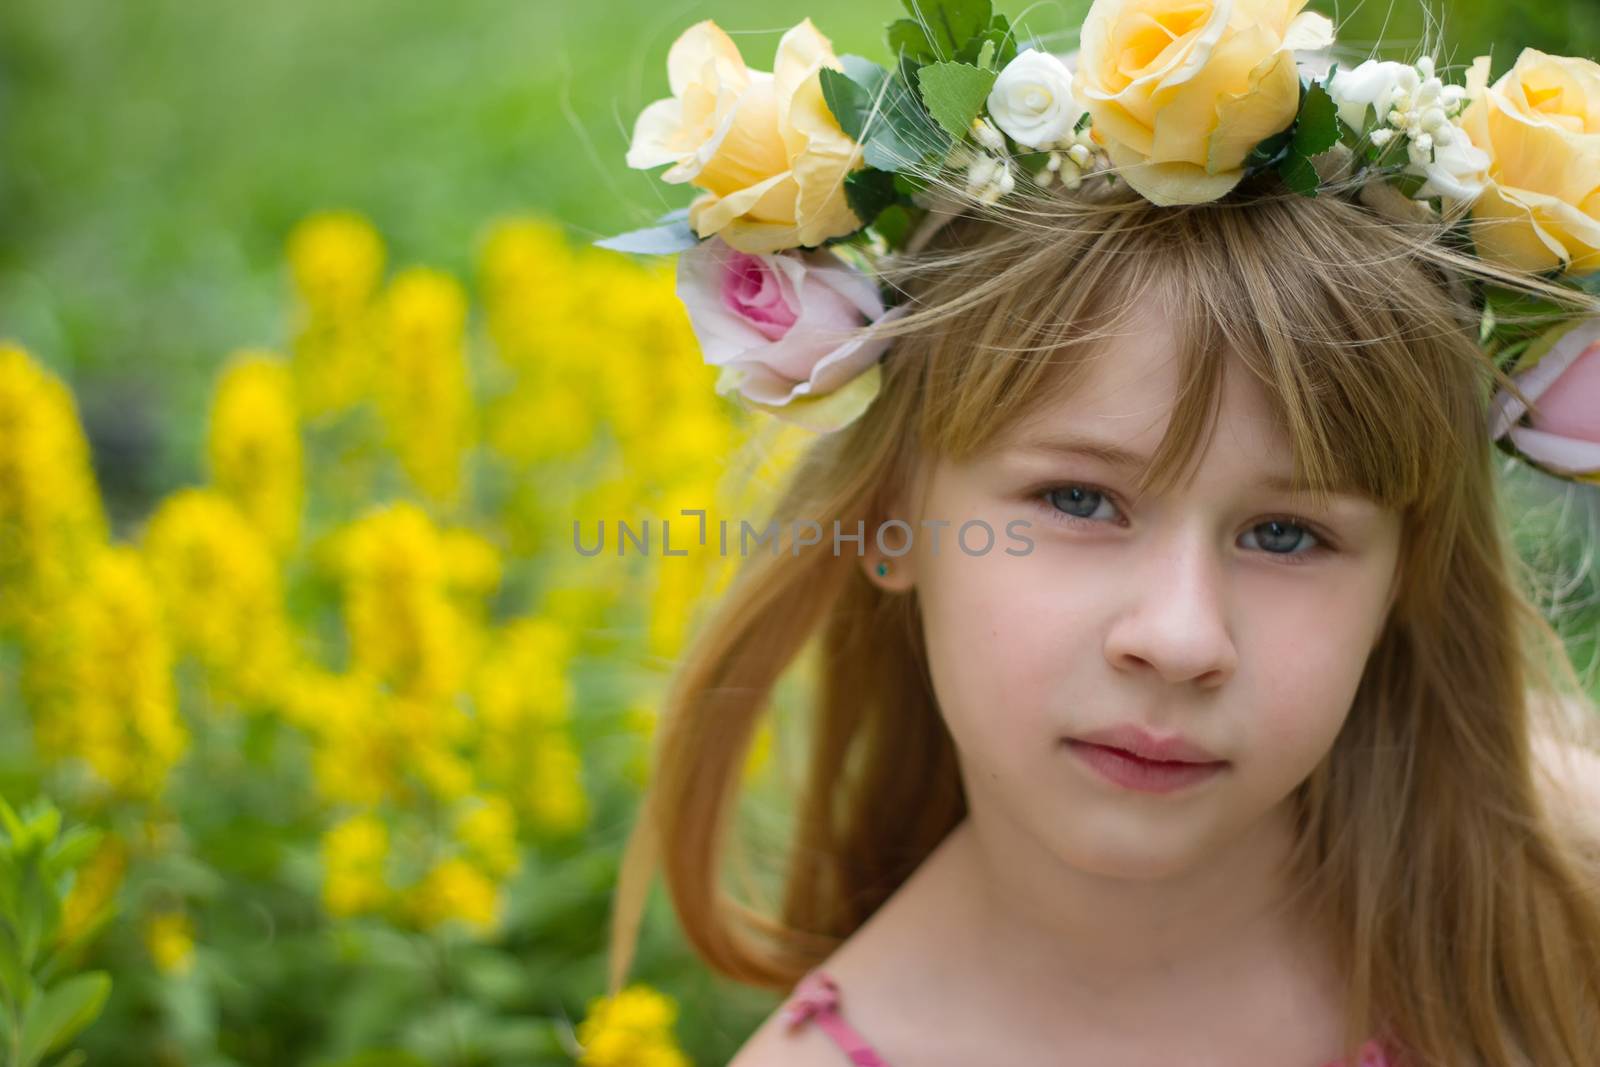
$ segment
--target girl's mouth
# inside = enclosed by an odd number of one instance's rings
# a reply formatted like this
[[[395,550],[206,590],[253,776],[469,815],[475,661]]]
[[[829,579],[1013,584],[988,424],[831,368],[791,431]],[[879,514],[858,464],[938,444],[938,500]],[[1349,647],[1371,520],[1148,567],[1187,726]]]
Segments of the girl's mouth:
[[[1122,750],[1067,738],[1067,746],[1085,765],[1116,785],[1142,792],[1167,793],[1197,785],[1214,777],[1227,767],[1226,761],[1198,763],[1144,759]]]

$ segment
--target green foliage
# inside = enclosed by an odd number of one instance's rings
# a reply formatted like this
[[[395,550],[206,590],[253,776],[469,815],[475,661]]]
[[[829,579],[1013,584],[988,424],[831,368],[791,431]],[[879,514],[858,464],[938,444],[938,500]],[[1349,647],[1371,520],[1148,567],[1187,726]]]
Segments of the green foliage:
[[[75,934],[63,936],[63,905],[76,871],[99,844],[100,832],[79,826],[62,835],[62,813],[47,801],[37,800],[18,813],[0,797],[0,820],[6,835],[0,843],[0,1010],[0,1038],[6,1067],[34,1067],[61,1050],[99,1015],[111,987],[110,976],[101,970],[55,978],[97,924]]]
[[[981,111],[997,76],[994,71],[960,62],[942,62],[921,67],[917,73],[921,96],[928,112],[951,137],[958,140],[966,136],[973,121]]]
[[[992,18],[991,0],[902,0],[910,18],[891,25],[891,50],[895,49],[897,41],[907,44],[909,52],[914,42],[917,56],[930,61],[955,59],[971,40],[989,30]]]
[[[864,146],[864,158],[870,167],[893,172],[918,169],[942,160],[951,146],[951,138],[928,114],[915,91],[910,88],[905,67],[892,72],[851,56],[844,73],[825,71],[822,83],[825,100],[845,131]]]
[[[899,195],[894,185],[893,175],[888,172],[867,168],[850,173],[845,180],[846,196],[853,212],[866,223],[877,219],[882,211],[896,203]]]
[[[883,68],[858,56],[846,55],[839,58],[845,68],[843,72],[824,67],[819,71],[819,81],[825,102],[843,131],[856,142],[862,142],[867,137],[883,81],[887,73]]]

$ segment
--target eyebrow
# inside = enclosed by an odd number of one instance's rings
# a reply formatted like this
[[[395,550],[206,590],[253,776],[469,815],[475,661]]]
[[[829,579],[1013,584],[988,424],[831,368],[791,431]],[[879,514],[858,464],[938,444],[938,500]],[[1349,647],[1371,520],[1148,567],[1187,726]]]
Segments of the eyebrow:
[[[1067,436],[1047,439],[1032,439],[1018,443],[1019,450],[1051,454],[1088,456],[1114,466],[1130,470],[1143,468],[1149,465],[1153,457],[1133,452],[1113,443],[1088,437]],[[1304,493],[1304,487],[1296,484],[1291,474],[1268,472],[1256,479],[1254,484],[1268,490],[1289,493]],[[1356,487],[1343,487],[1333,489],[1333,494],[1363,498],[1367,495]]]

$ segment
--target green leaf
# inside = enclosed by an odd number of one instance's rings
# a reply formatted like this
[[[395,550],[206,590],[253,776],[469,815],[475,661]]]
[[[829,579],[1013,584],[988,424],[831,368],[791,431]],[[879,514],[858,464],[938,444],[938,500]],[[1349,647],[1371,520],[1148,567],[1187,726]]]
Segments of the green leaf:
[[[950,60],[974,37],[989,27],[992,16],[991,0],[903,0],[904,5],[913,22],[922,26],[933,50],[933,59]]]
[[[1017,44],[1004,15],[995,15],[986,29],[972,38],[952,57],[955,61],[973,64],[999,71],[1017,55]],[[983,59],[986,52],[990,54],[988,62]]]
[[[911,213],[904,205],[897,203],[891,205],[880,213],[873,222],[873,229],[882,236],[891,249],[899,249],[904,247],[913,227],[913,221]]]
[[[74,827],[51,846],[46,855],[45,864],[51,875],[57,877],[82,865],[98,846],[103,835],[100,831],[87,827]]]
[[[1277,164],[1278,172],[1283,181],[1291,190],[1304,196],[1316,197],[1320,179],[1315,168],[1306,156],[1292,151]]]
[[[882,171],[898,171],[943,158],[950,148],[950,138],[930,119],[905,78],[920,67],[906,59],[894,73],[859,57],[848,55],[840,58],[846,72],[842,73],[825,68],[821,71],[821,84],[825,101],[845,132],[864,147],[864,157],[869,166]]]
[[[919,22],[907,19],[901,19],[890,24],[887,31],[887,41],[890,51],[897,59],[903,55],[924,62],[934,62],[939,58],[933,45]]]
[[[15,844],[26,835],[22,822],[10,804],[4,798],[0,796],[0,822],[6,830],[10,843]]]
[[[966,136],[973,121],[981,111],[998,75],[993,71],[962,63],[944,62],[922,67],[918,72],[921,96],[929,114],[957,141]]]
[[[9,924],[0,921],[0,983],[4,988],[8,998],[13,1001],[20,999],[29,982],[21,961],[20,950]]]
[[[929,183],[918,175],[905,173],[896,173],[894,177],[894,184],[896,191],[906,198],[910,198],[927,189]]]
[[[1531,344],[1531,339],[1524,338],[1500,349],[1496,352],[1494,358],[1497,365],[1508,374],[1517,372],[1522,356]]]
[[[883,210],[897,201],[893,173],[867,168],[850,172],[843,181],[847,200],[852,210],[864,224],[871,224]]]
[[[871,113],[873,98],[872,90],[854,80],[846,73],[823,67],[819,72],[820,85],[825,102],[845,134],[858,143],[862,143]]]
[[[1600,296],[1600,272],[1596,272],[1569,278],[1569,283],[1579,290],[1593,295]]]
[[[1309,157],[1329,150],[1338,142],[1339,132],[1336,104],[1323,85],[1314,83],[1304,92],[1295,127],[1292,150],[1294,154]]]
[[[997,70],[1001,70],[1017,57],[1019,51],[1016,37],[1006,17],[997,13],[991,20],[989,29],[985,35],[987,39],[995,41],[997,49],[995,66]]]
[[[947,156],[951,146],[951,138],[925,111],[917,94],[906,80],[908,65],[903,63],[899,73],[888,75],[883,82],[879,111],[868,130],[864,158],[868,165],[880,170],[900,172],[916,170],[923,166],[941,161]]]
[[[45,1055],[63,1046],[98,1016],[111,988],[111,978],[104,972],[96,971],[70,977],[49,990],[28,1011],[22,1023],[20,1034],[20,1067],[31,1067],[41,1061]]]

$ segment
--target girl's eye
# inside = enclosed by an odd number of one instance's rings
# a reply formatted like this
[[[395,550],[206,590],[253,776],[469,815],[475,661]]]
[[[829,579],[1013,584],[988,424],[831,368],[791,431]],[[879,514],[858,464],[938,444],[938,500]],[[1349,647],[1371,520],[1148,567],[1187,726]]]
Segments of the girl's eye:
[[[1115,510],[1106,494],[1088,487],[1074,484],[1049,489],[1044,492],[1044,499],[1069,517],[1086,520],[1106,508]]]
[[[1270,554],[1301,556],[1311,554],[1326,547],[1310,529],[1289,518],[1274,518],[1258,524],[1247,531],[1247,535],[1258,535],[1257,539]],[[1296,546],[1307,545],[1304,551],[1295,551]]]
[[[1036,499],[1048,517],[1058,523],[1087,525],[1099,523],[1120,512],[1107,492],[1084,484],[1072,483],[1048,488],[1037,494]],[[1253,526],[1247,533],[1269,555],[1283,557],[1292,562],[1331,550],[1331,546],[1309,526],[1291,517],[1283,516],[1270,518]]]

